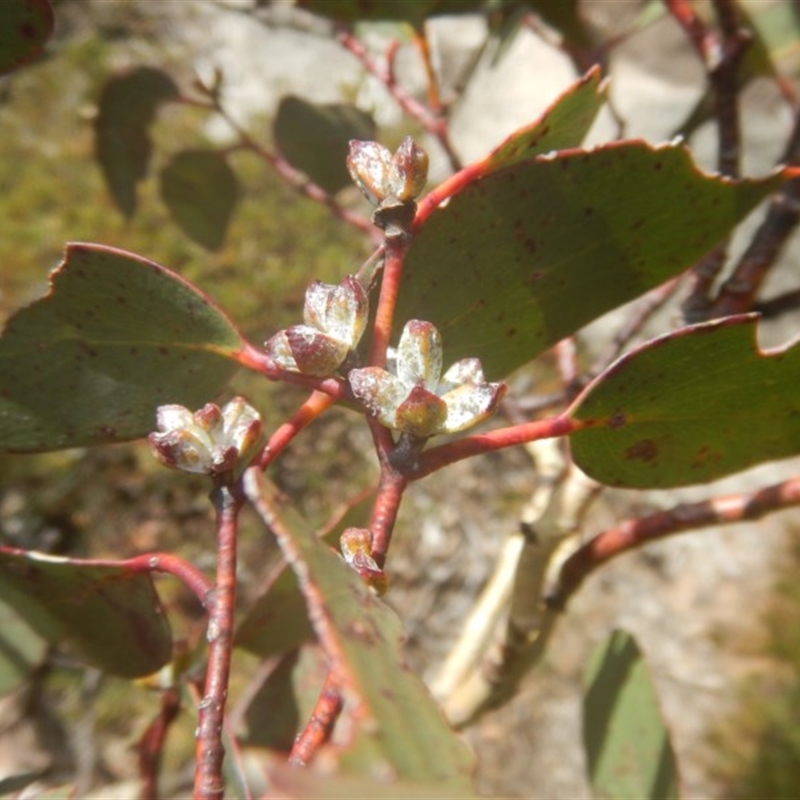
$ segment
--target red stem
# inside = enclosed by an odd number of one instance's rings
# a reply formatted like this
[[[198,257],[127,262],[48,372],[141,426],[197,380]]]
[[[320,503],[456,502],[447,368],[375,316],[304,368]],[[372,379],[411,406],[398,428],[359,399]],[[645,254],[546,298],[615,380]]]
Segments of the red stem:
[[[316,418],[336,402],[335,398],[319,391],[314,391],[291,418],[276,429],[269,439],[260,456],[257,464],[264,471],[296,436]]]
[[[140,793],[141,800],[150,800],[159,796],[158,785],[158,777],[160,770],[166,736],[181,707],[180,694],[176,688],[168,688],[161,693],[161,705],[158,713],[139,740],[136,746],[139,759],[139,772],[142,783]]]
[[[390,544],[393,531],[403,494],[408,483],[408,479],[401,474],[387,462],[383,462],[377,495],[375,500],[369,525],[369,530],[372,538],[371,547],[371,555],[380,568],[384,566]]]
[[[209,601],[209,619],[207,636],[209,643],[209,651],[203,700],[199,703],[199,712],[194,789],[194,800],[222,800],[224,788],[222,770],[224,751],[222,736],[231,660],[236,588],[236,558],[238,515],[243,499],[239,488],[221,484],[216,486],[211,495],[217,517],[217,570],[216,587]]]
[[[469,457],[546,438],[568,435],[589,425],[589,423],[578,421],[565,416],[559,416],[499,429],[463,438],[425,451],[419,456],[415,465],[403,473],[409,481],[418,480],[447,465]]]
[[[547,594],[547,603],[556,608],[563,608],[588,575],[612,558],[648,542],[686,531],[714,525],[727,524],[756,519],[777,510],[800,504],[800,476],[764,488],[752,493],[727,495],[689,504],[680,504],[670,509],[625,522],[618,526],[601,532],[571,555],[562,565],[556,584]]]
[[[342,708],[342,699],[334,672],[329,671],[309,721],[297,737],[287,762],[293,766],[306,766],[311,760],[316,751],[329,739]]]
[[[399,291],[404,259],[408,244],[406,237],[386,237],[383,272],[375,320],[373,328],[371,350],[369,360],[370,365],[381,367],[385,366],[387,349],[389,345],[392,329],[396,304]]]

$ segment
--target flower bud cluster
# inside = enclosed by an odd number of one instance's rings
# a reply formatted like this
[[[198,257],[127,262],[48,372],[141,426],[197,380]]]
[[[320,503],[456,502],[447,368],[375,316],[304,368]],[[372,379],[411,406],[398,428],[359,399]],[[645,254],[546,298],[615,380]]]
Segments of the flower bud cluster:
[[[193,413],[181,405],[162,405],[157,410],[157,421],[158,431],[150,434],[148,438],[156,455],[166,466],[192,473],[217,475],[229,472],[245,460],[261,436],[263,428],[259,414],[241,397],[235,397],[221,409],[216,404],[210,403]]]
[[[350,370],[348,379],[352,392],[383,425],[418,438],[426,438],[436,434],[454,433],[475,425],[494,411],[505,393],[505,383],[489,383],[485,381],[480,361],[475,358],[462,359],[454,364],[442,375],[442,343],[438,329],[431,322],[412,320],[405,325],[394,359],[394,371],[373,367]]]
[[[295,325],[279,332],[265,343],[266,354],[280,367],[286,370],[316,377],[329,377],[344,363],[347,357],[357,346],[366,327],[368,319],[368,297],[366,291],[354,276],[347,276],[339,285],[332,285],[316,281],[307,289],[304,307],[304,324]]]

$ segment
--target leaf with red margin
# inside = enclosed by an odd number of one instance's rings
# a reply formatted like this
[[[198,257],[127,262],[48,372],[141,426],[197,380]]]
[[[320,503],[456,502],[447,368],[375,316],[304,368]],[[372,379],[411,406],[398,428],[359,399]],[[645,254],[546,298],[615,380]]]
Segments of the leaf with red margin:
[[[128,678],[144,676],[157,670],[169,661],[173,649],[170,629],[149,574],[127,567],[87,562],[0,547],[0,597],[15,609],[39,635],[54,644],[65,643],[90,664],[108,673]]]
[[[404,321],[413,318],[432,321],[441,331],[448,362],[473,355],[481,359],[488,379],[494,381],[526,363],[557,342],[603,314],[644,293],[684,270],[711,249],[789,176],[785,171],[760,180],[733,181],[700,173],[685,147],[670,145],[654,147],[638,140],[605,145],[591,150],[568,150],[518,163],[473,182],[449,198],[448,203],[424,216],[425,200],[420,203],[422,222],[412,241],[405,262],[395,318],[397,339]]]
[[[137,203],[137,184],[146,176],[152,152],[152,145],[148,130],[160,105],[179,96],[179,90],[171,78],[163,71],[150,67],[137,67],[113,77],[105,84],[99,103],[98,114],[95,121],[95,152],[113,200],[121,212],[128,218],[133,216]]]
[[[573,460],[586,473],[605,484],[633,488],[667,488],[710,481],[766,461],[800,454],[800,346],[764,353],[754,344],[756,316],[746,315],[687,327],[645,343],[621,358],[589,386],[575,402],[568,416],[585,427],[570,435]]]
[[[344,772],[390,775],[399,780],[434,784],[470,796],[473,758],[467,746],[455,734],[419,677],[408,668],[401,651],[402,625],[393,611],[374,594],[351,568],[310,530],[307,524],[282,503],[278,492],[262,476],[251,473],[259,484],[259,490],[272,512],[271,526],[285,557],[298,577],[318,639],[326,651],[344,699],[345,714],[352,715],[354,723],[349,743],[332,745]]]
[[[19,67],[34,61],[41,53],[45,44],[52,34],[54,26],[54,14],[50,0],[3,0],[0,4],[0,76],[9,73]]]
[[[67,245],[63,262],[51,273],[49,294],[13,315],[0,338],[0,451],[33,452],[116,442],[143,437],[155,428],[155,408],[164,403],[178,403],[193,409],[202,406],[221,391],[238,368],[237,357],[246,344],[235,327],[219,308],[193,285],[163,267],[134,254],[100,245],[74,243]]]

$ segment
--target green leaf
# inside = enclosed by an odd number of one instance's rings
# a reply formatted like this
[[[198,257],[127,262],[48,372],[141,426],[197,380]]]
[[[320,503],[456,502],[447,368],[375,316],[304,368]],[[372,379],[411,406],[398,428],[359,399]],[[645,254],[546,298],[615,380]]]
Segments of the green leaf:
[[[296,737],[312,714],[328,671],[328,660],[318,646],[310,645],[286,654],[264,682],[248,705],[245,716],[246,732],[240,736],[242,743],[248,747],[267,748],[287,753],[291,751]]]
[[[11,691],[29,676],[32,671],[43,661],[46,653],[46,643],[9,604],[0,600],[0,696]]]
[[[537,121],[515,132],[491,152],[475,171],[484,178],[488,173],[523,162],[550,151],[576,147],[580,145],[606,101],[606,87],[602,85],[600,68],[595,66],[557,98]]]
[[[300,589],[295,573],[283,562],[269,577],[265,591],[255,601],[239,624],[235,633],[234,646],[242,648],[264,659],[287,652],[314,638],[314,632],[308,617],[305,599]],[[346,502],[336,511],[337,521],[322,538],[326,543],[334,545],[346,527],[367,527],[376,494],[371,490]]]
[[[282,98],[274,123],[273,135],[278,148],[284,156],[294,167],[303,172],[315,183],[332,195],[352,183],[346,165],[350,139],[370,141],[376,139],[376,125],[371,116],[352,105],[344,104],[314,104],[292,95]]]
[[[142,437],[155,428],[155,407],[169,402],[198,408],[219,393],[237,369],[236,359],[245,342],[227,317],[198,289],[161,266],[133,254],[99,245],[67,244],[64,261],[51,273],[49,294],[13,315],[0,338],[0,450],[29,452],[122,441]]]
[[[761,180],[731,181],[699,173],[685,147],[668,145],[657,147],[631,140],[584,151],[572,150],[519,163],[470,184],[425,218],[408,251],[395,319],[397,336],[406,319],[426,319],[440,327],[448,363],[469,356],[481,357],[488,379],[502,377],[589,322],[676,275],[711,249],[785,178],[781,172]]]
[[[663,488],[706,482],[763,462],[795,455],[800,451],[800,346],[768,354],[760,352],[755,343],[755,317],[741,316],[687,327],[650,341],[624,356],[593,382],[576,401],[569,416],[589,427],[570,435],[573,459],[584,471],[605,484],[635,488]]]
[[[110,79],[103,90],[95,123],[95,152],[113,200],[121,212],[128,218],[133,217],[137,202],[137,184],[146,176],[152,152],[152,145],[148,130],[160,105],[166,101],[178,97],[180,91],[170,77],[160,70],[149,67],[138,67]]]
[[[587,756],[589,778],[595,797],[607,800],[673,800],[679,797],[676,763],[668,732],[662,720],[655,693],[647,669],[635,640],[627,633],[617,630],[594,651],[584,674],[583,738]]]
[[[239,184],[235,174],[222,153],[209,150],[187,150],[174,155],[161,172],[160,191],[163,199],[175,221],[190,238],[207,249],[214,251],[222,246],[230,219],[239,197]]]
[[[266,658],[289,651],[313,638],[314,633],[308,618],[305,601],[299,588],[296,575],[284,565],[272,579],[266,592],[258,598],[236,631],[234,645],[242,648],[262,658]]]
[[[405,664],[401,650],[402,628],[397,617],[326,544],[320,541],[301,519],[280,503],[277,491],[262,480],[267,507],[280,510],[270,524],[285,555],[297,574],[309,607],[309,613],[319,639],[329,657],[335,660],[337,679],[351,712],[358,721],[350,742],[343,746],[340,757],[346,771],[389,773],[402,780],[436,783],[441,787],[469,792],[473,759],[467,747],[452,731],[422,682]]]
[[[106,672],[123,677],[139,677],[156,671],[170,659],[172,647],[170,629],[149,574],[135,571],[125,566],[105,565],[2,548],[0,552],[0,598],[14,608],[39,635],[54,644],[67,643],[88,663]]]
[[[54,15],[50,0],[1,0],[0,5],[0,76],[9,73],[17,68],[33,61],[40,56],[46,42],[52,34],[54,26]]]

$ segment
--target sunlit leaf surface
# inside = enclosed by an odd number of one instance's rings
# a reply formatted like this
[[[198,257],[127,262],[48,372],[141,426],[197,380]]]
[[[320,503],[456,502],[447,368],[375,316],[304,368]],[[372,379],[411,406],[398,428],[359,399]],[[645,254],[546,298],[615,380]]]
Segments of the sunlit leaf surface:
[[[429,216],[411,243],[399,296],[395,340],[407,318],[431,320],[441,331],[448,361],[470,356],[481,357],[489,381],[503,376],[604,313],[636,297],[687,268],[708,251],[784,179],[780,173],[765,179],[734,182],[702,174],[681,146],[653,146],[635,141],[615,143],[587,151],[572,150],[519,163],[472,183]]]
[[[588,387],[570,412],[573,419],[591,426],[570,436],[573,458],[584,471],[605,484],[637,488],[660,488],[699,483],[718,478],[764,461],[787,457],[800,453],[800,346],[773,353],[759,353],[754,340],[756,321],[751,317],[735,317],[689,327],[652,340],[626,355]]]

